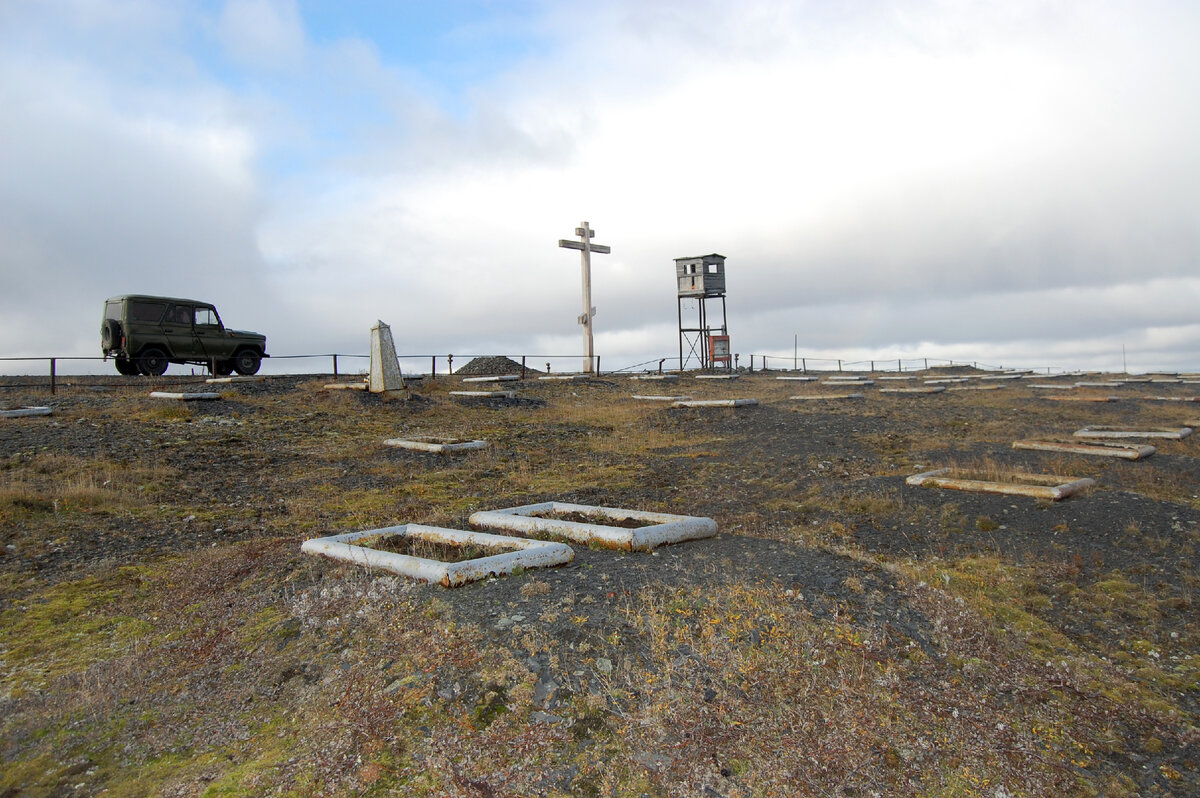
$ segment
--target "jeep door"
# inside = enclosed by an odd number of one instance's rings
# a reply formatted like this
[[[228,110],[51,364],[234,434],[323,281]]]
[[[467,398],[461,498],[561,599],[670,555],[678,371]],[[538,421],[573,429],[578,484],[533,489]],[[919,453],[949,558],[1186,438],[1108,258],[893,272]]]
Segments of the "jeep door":
[[[171,357],[177,359],[197,359],[203,357],[203,352],[193,330],[193,306],[173,304],[169,306],[161,322],[161,329],[171,351]]]
[[[197,306],[194,312],[194,329],[198,345],[203,352],[206,359],[226,360],[232,357],[235,343],[226,333],[215,309],[211,307]]]

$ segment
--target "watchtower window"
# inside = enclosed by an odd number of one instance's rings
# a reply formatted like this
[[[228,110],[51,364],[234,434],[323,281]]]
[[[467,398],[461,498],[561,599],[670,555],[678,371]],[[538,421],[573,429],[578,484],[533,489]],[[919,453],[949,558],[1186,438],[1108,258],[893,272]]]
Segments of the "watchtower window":
[[[707,270],[709,274],[717,274],[717,265],[711,263],[707,265]]]
[[[697,274],[697,264],[688,264],[688,274]]]

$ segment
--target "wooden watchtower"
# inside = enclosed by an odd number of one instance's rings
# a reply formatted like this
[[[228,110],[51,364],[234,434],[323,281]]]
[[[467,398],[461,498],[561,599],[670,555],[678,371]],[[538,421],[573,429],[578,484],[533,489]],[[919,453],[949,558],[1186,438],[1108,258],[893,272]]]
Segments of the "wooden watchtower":
[[[675,258],[679,328],[680,367],[684,371],[694,359],[698,368],[711,368],[717,365],[732,368],[732,361],[729,355],[725,298],[726,292],[725,269],[725,256],[715,253],[707,255]],[[685,326],[683,307],[686,299],[690,303],[695,300],[695,326]],[[710,300],[715,312],[718,299],[720,310],[720,323],[717,327],[710,316]],[[690,317],[687,324],[693,323]]]

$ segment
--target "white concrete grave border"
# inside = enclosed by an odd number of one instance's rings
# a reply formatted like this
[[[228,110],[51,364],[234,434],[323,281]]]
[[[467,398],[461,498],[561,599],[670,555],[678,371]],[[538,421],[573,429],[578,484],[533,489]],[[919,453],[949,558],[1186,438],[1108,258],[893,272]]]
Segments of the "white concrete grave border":
[[[1104,426],[1090,426],[1073,433],[1076,438],[1155,438],[1179,440],[1190,436],[1193,431],[1193,427],[1135,429]]]
[[[963,491],[1027,496],[1058,501],[1095,485],[1095,481],[1089,478],[1072,479],[1052,475],[1020,474],[1012,476],[1017,481],[1003,482],[946,476],[953,471],[947,467],[911,476],[906,479],[907,485],[921,487],[930,486]]]
[[[946,391],[946,387],[941,385],[929,385],[925,387],[889,388],[883,388],[879,389],[879,393],[902,394],[934,394],[941,393]]]
[[[349,383],[334,383],[323,385],[323,390],[348,390],[367,391],[369,387],[368,383],[364,381],[363,382]]]
[[[1038,398],[1046,400],[1055,401],[1103,403],[1115,402],[1120,401],[1120,397],[1110,396],[1067,395],[1043,395]]]
[[[513,399],[516,395],[515,391],[450,391],[448,395],[472,398],[498,398]]]
[[[501,382],[516,381],[520,379],[519,375],[498,375],[471,377],[462,377],[462,383],[478,383]]]
[[[774,379],[781,381],[812,382],[816,382],[820,378],[811,376],[778,376]]]
[[[165,399],[183,401],[202,401],[221,400],[221,394],[214,392],[184,393],[180,392],[154,391],[149,394],[150,398]]]
[[[307,540],[300,546],[303,553],[323,556],[352,564],[381,569],[421,581],[453,587],[488,577],[507,575],[517,568],[528,569],[560,565],[572,562],[574,551],[565,544],[495,535],[480,532],[448,529],[415,524],[407,524],[379,529],[361,531]],[[513,550],[504,553],[458,562],[445,562],[374,549],[355,542],[371,538],[380,538],[387,535],[407,536],[450,546],[479,545]]]
[[[649,551],[660,545],[710,537],[717,533],[717,524],[712,518],[556,502],[545,502],[517,507],[473,513],[468,520],[472,527],[494,528],[533,535],[540,534],[557,535],[582,544],[594,543],[607,548],[634,551]],[[537,517],[538,513],[580,514],[597,519],[596,523]],[[632,520],[643,521],[648,525],[633,529],[602,524],[605,519],[616,521]]]
[[[204,381],[209,384],[225,384],[255,382],[262,382],[266,380],[266,377],[262,375],[240,375],[238,376],[231,376],[208,378]]]
[[[1114,442],[1104,442],[1090,443],[1079,441],[1031,440],[1014,441],[1012,449],[1059,452],[1079,455],[1112,457],[1129,460],[1140,460],[1154,455],[1158,450],[1150,445]]]
[[[829,394],[793,395],[788,398],[793,401],[834,400],[851,400],[864,399],[866,394],[860,393],[842,393],[834,394]]]
[[[436,453],[448,453],[481,449],[486,448],[487,442],[483,440],[467,440],[451,438],[440,438],[433,436],[420,436],[410,439],[393,438],[384,440],[383,443],[388,446],[412,450]]]
[[[730,374],[698,374],[694,376],[695,379],[716,380],[730,380],[737,379],[741,376],[735,372]]]
[[[629,378],[632,380],[654,381],[671,380],[677,380],[680,375],[672,374],[648,374],[646,375],[634,375]]]
[[[728,407],[741,407],[756,406],[759,404],[759,400],[755,398],[738,398],[736,399],[726,399],[704,400],[687,399],[674,401],[672,406],[676,408]]]
[[[7,410],[0,410],[0,418],[10,418],[40,416],[51,416],[53,411],[50,407],[38,406],[34,407],[29,407]]]

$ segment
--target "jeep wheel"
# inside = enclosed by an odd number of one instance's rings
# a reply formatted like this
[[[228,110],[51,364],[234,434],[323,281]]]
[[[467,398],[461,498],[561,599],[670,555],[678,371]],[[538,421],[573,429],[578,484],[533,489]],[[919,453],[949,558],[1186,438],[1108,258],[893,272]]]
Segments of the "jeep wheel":
[[[141,374],[148,376],[160,376],[164,374],[168,366],[168,360],[166,355],[161,349],[154,347],[148,347],[141,352],[138,358],[138,368]]]
[[[217,360],[214,365],[214,374],[218,376],[228,376],[234,371],[234,364],[232,360]]]
[[[115,360],[115,366],[120,375],[131,376],[139,374],[139,370],[136,364],[128,358],[118,357]]]
[[[257,373],[261,364],[261,357],[256,351],[249,349],[242,349],[237,352],[234,357],[233,366],[239,375],[247,376],[252,375]]]
[[[120,322],[115,319],[105,319],[102,325],[102,346],[105,353],[120,348],[121,329]]]

